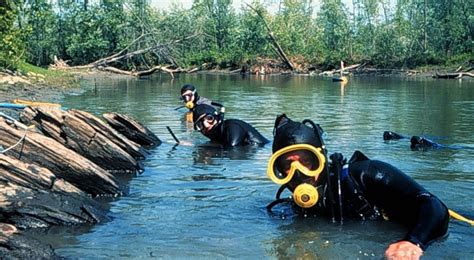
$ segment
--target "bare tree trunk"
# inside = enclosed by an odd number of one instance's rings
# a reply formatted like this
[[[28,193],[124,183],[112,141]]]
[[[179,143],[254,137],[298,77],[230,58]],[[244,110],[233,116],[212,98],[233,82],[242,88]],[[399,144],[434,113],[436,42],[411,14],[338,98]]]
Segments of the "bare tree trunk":
[[[424,42],[423,46],[424,48],[424,52],[428,51],[427,50],[427,0],[424,0],[423,17],[423,26]]]
[[[288,58],[276,39],[271,29],[262,14],[252,6],[248,4],[245,4],[254,11],[259,16],[266,27],[269,36],[272,41],[272,43],[277,51],[277,53],[285,64],[292,70],[294,70],[294,66],[290,60]]]

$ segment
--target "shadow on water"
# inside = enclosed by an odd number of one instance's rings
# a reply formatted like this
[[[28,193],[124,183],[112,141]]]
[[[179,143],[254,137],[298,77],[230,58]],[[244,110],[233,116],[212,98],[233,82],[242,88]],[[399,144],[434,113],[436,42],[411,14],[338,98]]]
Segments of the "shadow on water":
[[[224,147],[214,144],[210,143],[208,144],[204,144],[198,145],[192,153],[192,157],[195,165],[204,164],[213,164],[213,160],[217,159],[221,160],[224,158],[231,160],[249,160],[253,159],[255,155],[262,147],[255,146],[231,147]]]

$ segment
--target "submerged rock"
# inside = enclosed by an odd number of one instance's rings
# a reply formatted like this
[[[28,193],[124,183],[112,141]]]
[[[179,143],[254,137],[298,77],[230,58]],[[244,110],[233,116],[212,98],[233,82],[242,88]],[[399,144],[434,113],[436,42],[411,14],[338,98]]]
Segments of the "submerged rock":
[[[56,255],[51,246],[43,244],[36,240],[25,236],[18,232],[16,228],[12,225],[4,223],[0,223],[0,259],[63,259]]]

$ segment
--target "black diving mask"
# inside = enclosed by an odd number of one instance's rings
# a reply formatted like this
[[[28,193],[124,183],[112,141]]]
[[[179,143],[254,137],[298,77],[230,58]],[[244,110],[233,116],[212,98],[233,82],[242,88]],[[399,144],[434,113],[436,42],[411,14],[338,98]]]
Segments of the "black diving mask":
[[[217,117],[215,115],[211,114],[203,114],[198,118],[194,124],[194,129],[200,131],[204,129],[205,129],[204,124],[205,120],[206,121],[210,124],[213,124],[217,119]]]

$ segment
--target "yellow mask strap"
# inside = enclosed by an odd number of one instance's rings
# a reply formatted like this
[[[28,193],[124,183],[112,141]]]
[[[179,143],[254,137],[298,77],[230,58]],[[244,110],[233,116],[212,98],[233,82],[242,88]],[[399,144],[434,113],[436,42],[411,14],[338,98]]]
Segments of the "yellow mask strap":
[[[305,144],[297,144],[285,147],[275,152],[271,157],[268,164],[267,169],[267,176],[274,182],[281,185],[289,182],[292,178],[296,170],[308,176],[316,177],[323,171],[326,162],[326,158],[322,152],[322,148],[317,148],[311,145]],[[295,161],[291,163],[290,169],[286,177],[282,179],[278,178],[274,171],[274,166],[278,158],[282,155],[286,153],[300,150],[306,150],[311,152],[316,155],[319,161],[319,165],[317,169],[311,170],[304,166],[298,161]]]

